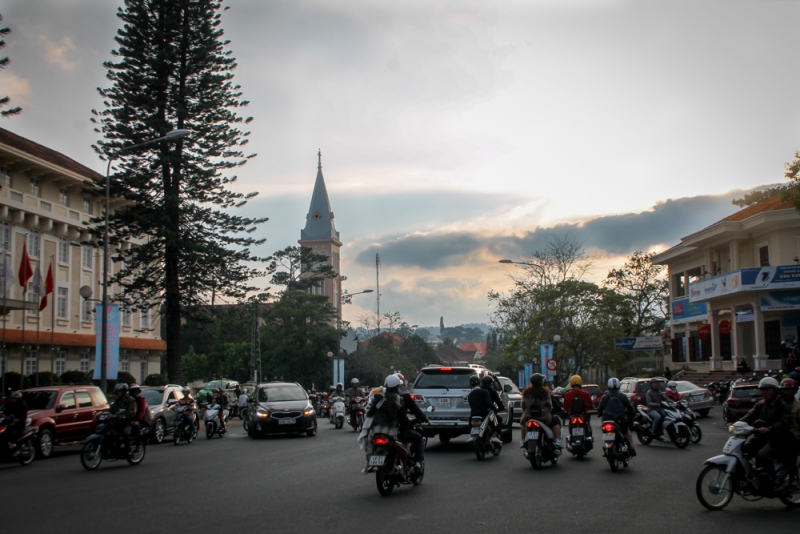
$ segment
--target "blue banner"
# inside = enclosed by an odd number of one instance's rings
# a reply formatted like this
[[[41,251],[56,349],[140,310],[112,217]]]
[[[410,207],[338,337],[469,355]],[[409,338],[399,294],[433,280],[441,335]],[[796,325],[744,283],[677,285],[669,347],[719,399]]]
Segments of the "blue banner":
[[[340,359],[338,360],[339,370],[339,374],[340,380],[344,385],[345,379],[345,363],[344,359]]]
[[[518,386],[521,390],[528,386],[527,385],[525,379],[525,375],[524,371],[520,370],[519,372],[518,370]]]
[[[796,290],[787,290],[789,291],[769,292],[764,292],[760,294],[761,304],[761,309],[764,311],[791,310],[796,310],[800,309],[800,291]]]
[[[548,371],[547,364],[553,357],[554,344],[540,344],[541,374],[548,376]]]
[[[705,318],[708,314],[708,304],[705,302],[690,302],[690,298],[685,298],[672,301],[672,323],[676,324],[684,322],[694,322]]]
[[[531,363],[526,363],[524,366],[524,384],[528,384],[533,373],[533,364]]]
[[[115,304],[109,304],[107,308],[107,324],[105,327],[107,334],[106,361],[106,377],[110,380],[116,380],[118,376],[120,326],[120,319],[119,306]],[[102,331],[101,324],[103,323],[102,304],[97,304],[95,309],[96,329],[96,355],[93,379],[98,380],[101,378],[102,361]]]

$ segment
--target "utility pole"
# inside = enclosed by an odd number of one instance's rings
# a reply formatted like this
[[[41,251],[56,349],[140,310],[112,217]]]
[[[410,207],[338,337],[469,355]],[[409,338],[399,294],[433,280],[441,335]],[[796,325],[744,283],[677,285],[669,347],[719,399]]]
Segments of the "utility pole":
[[[377,312],[376,316],[377,320],[378,334],[380,334],[381,317],[380,314],[380,283],[379,279],[380,263],[380,258],[379,253],[376,253],[376,294]]]
[[[253,300],[251,342],[251,365],[253,381],[257,383],[263,380],[260,351],[259,318],[259,304],[257,300]]]

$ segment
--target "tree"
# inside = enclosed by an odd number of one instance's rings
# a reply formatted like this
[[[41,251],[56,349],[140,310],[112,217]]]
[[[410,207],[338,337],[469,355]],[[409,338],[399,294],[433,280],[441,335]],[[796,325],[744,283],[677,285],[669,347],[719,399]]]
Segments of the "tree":
[[[163,374],[154,373],[147,376],[144,381],[144,385],[149,386],[163,386],[168,384],[169,382],[166,376]]]
[[[5,110],[0,110],[0,116],[5,117],[10,117],[21,113],[22,110],[18,105]],[[0,26],[0,49],[4,48],[6,44],[4,38],[11,33],[11,29],[6,26]],[[0,70],[7,68],[10,63],[10,58],[4,56],[0,58]],[[0,109],[10,105],[10,97],[4,96],[0,98]],[[2,22],[2,15],[0,15],[0,22]]]
[[[227,343],[225,346],[221,375],[222,376],[241,382],[246,382],[250,377],[250,366],[251,356],[250,352],[251,348],[250,342],[240,342],[238,343]]]
[[[287,291],[306,291],[327,279],[336,277],[337,273],[333,266],[329,264],[330,259],[326,254],[315,252],[309,247],[302,246],[298,247],[291,246],[273,254],[269,268],[274,273],[271,280],[273,284],[285,287]]]
[[[182,356],[182,362],[184,370],[184,375],[188,383],[196,380],[208,380],[211,375],[210,366],[207,356],[204,354],[197,354],[195,351],[193,346],[190,346],[188,351]]]
[[[622,268],[610,270],[603,284],[625,298],[630,311],[624,334],[629,337],[650,336],[658,336],[667,326],[669,315],[669,286],[668,281],[665,277],[665,268],[653,263],[654,254],[638,252],[631,254]]]
[[[72,371],[67,371],[60,376],[61,384],[82,385],[88,385],[92,383],[91,376],[86,373],[80,371],[74,370],[70,370]]]
[[[755,204],[778,195],[786,196],[789,192],[787,184],[779,184],[781,185],[772,186],[755,190],[745,194],[743,197],[732,200],[732,204],[742,208]],[[787,164],[787,179],[792,180],[794,175],[800,168],[794,168],[796,164]],[[800,158],[800,151],[795,155]]]
[[[191,129],[192,135],[173,144],[163,143],[148,151],[134,151],[121,154],[117,171],[111,179],[113,197],[126,199],[111,213],[109,245],[113,247],[113,261],[121,263],[111,282],[123,288],[113,296],[126,309],[163,307],[168,373],[171,382],[183,382],[180,346],[180,329],[183,308],[205,303],[218,294],[237,300],[256,289],[247,284],[260,273],[250,262],[263,260],[250,254],[250,247],[263,243],[249,236],[266,218],[249,218],[233,215],[229,210],[243,206],[255,193],[243,194],[227,188],[238,178],[232,172],[256,155],[242,152],[250,133],[238,129],[251,121],[236,114],[249,103],[241,98],[240,86],[233,84],[233,72],[237,65],[221,30],[221,5],[217,1],[127,0],[117,14],[123,24],[116,36],[115,60],[104,63],[111,86],[99,91],[106,107],[93,118],[103,138],[93,148],[106,159],[124,147],[162,136],[175,129]],[[102,236],[101,218],[93,219],[95,240]]]
[[[415,335],[409,335],[402,343],[398,349],[399,354],[408,360],[412,364],[412,368],[403,371],[408,373],[407,378],[412,379],[422,367],[437,361],[436,353],[434,349],[426,342],[425,338]]]
[[[336,310],[331,306],[327,297],[323,295],[315,295],[302,291],[287,291],[275,304],[273,310],[265,319],[265,324],[260,331],[264,374],[279,379],[299,382],[308,387],[313,383],[320,385],[331,381],[330,359],[326,357],[328,352],[336,353],[340,332],[332,325],[336,318]]]

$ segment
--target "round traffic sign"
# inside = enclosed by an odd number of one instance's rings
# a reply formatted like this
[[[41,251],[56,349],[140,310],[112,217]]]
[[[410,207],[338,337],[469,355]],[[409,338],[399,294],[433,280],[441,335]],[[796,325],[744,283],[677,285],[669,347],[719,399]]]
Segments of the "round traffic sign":
[[[551,359],[547,361],[546,366],[549,370],[554,371],[558,369],[558,361],[554,359]]]

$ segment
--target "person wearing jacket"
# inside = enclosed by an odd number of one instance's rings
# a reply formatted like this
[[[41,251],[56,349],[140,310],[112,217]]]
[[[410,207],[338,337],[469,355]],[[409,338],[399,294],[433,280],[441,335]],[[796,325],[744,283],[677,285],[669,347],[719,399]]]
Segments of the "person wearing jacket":
[[[373,419],[365,445],[367,466],[362,472],[366,475],[378,469],[368,464],[372,451],[375,434],[382,434],[397,438],[399,430],[399,419],[402,407],[402,399],[399,393],[401,382],[399,377],[393,374],[387,377],[384,384],[384,392],[375,394],[368,402],[366,416]]]
[[[798,485],[798,472],[796,460],[800,453],[800,402],[795,397],[798,390],[798,382],[789,378],[781,381],[780,386],[780,393],[789,413],[788,428],[787,437],[783,445],[782,454],[783,461],[789,470],[789,484],[794,490]]]
[[[570,378],[569,383],[571,389],[565,395],[563,401],[563,405],[565,412],[569,415],[582,415],[586,422],[587,436],[592,436],[592,429],[590,423],[590,415],[589,411],[595,408],[593,401],[590,394],[582,388],[582,379],[579,375],[575,375]],[[577,408],[579,404],[583,404],[583,408],[580,412]],[[573,410],[573,405],[574,401],[577,409]],[[581,402],[575,402],[578,398]]]
[[[757,421],[763,422],[763,426],[757,429],[756,434],[749,437],[743,448],[744,453],[750,457],[755,457],[757,466],[763,470],[764,474],[774,479],[774,470],[773,459],[777,457],[786,440],[788,439],[790,414],[779,394],[779,383],[775,378],[765,377],[759,382],[759,388],[762,394],[762,399],[744,416],[739,420],[753,426]]]
[[[9,448],[13,450],[12,456],[16,457],[20,451],[16,447],[16,440],[21,435],[24,430],[27,417],[27,406],[23,399],[21,391],[15,391],[10,393],[8,399],[3,407],[2,413],[12,419],[12,423],[9,428],[9,434],[7,441]]]
[[[212,403],[219,405],[218,416],[220,423],[222,433],[227,432],[225,421],[224,410],[229,406],[229,400],[227,394],[220,388],[215,388],[215,394],[212,400]]]
[[[605,414],[612,420],[618,424],[623,432],[627,441],[631,457],[636,456],[636,452],[633,445],[632,433],[631,429],[635,416],[635,411],[630,401],[626,395],[620,392],[620,383],[617,377],[612,377],[607,382],[608,389],[604,395],[597,409],[598,418],[602,421]],[[606,410],[612,397],[618,399],[625,413],[615,414],[610,413],[606,414]]]
[[[130,438],[132,430],[131,422],[135,419],[137,408],[136,402],[128,393],[128,385],[123,382],[115,385],[115,394],[116,398],[110,406],[109,410],[120,422],[122,426],[122,434],[124,443],[126,447],[130,448]]]
[[[141,387],[137,384],[132,384],[129,388],[129,393],[136,403],[136,414],[132,422],[132,432],[135,444],[137,448],[137,452],[141,445],[140,440],[141,431],[146,424],[144,421],[148,409],[146,399],[141,394]]]
[[[681,400],[681,396],[677,391],[677,382],[673,381],[669,381],[666,389],[664,394],[670,401],[677,402]]]
[[[481,387],[489,392],[495,414],[496,424],[493,423],[493,436],[492,441],[501,442],[499,439],[499,432],[503,422],[499,414],[504,408],[502,401],[494,387],[494,383],[490,375],[485,375],[481,380]]]
[[[502,406],[499,402],[499,397],[497,404],[493,400],[489,389],[482,387],[482,380],[476,375],[472,375],[469,379],[471,390],[467,396],[467,400],[470,406],[470,418],[475,417],[486,418],[493,409],[496,413]],[[497,443],[502,443],[497,437],[494,431],[490,441]],[[467,441],[472,443],[475,439],[471,434]],[[491,385],[491,378],[485,377],[489,379]]]
[[[425,423],[429,422],[427,415],[422,411],[412,397],[407,388],[407,382],[403,375],[398,373],[396,375],[402,383],[398,388],[398,394],[401,399],[401,408],[398,419],[398,439],[407,443],[411,443],[415,454],[416,464],[416,468],[421,468],[421,464],[424,460],[424,451],[423,436],[418,432],[413,429],[413,425],[408,416],[409,412],[414,415],[415,419]]]
[[[561,423],[560,418],[553,412],[559,412],[562,408],[561,403],[552,397],[550,389],[545,386],[545,376],[539,373],[536,373],[531,376],[530,381],[531,385],[526,388],[523,392],[522,409],[523,412],[520,423],[521,427],[521,439],[520,448],[524,447],[524,441],[526,430],[526,422],[530,419],[534,418],[544,423],[550,427],[554,434],[554,443],[558,449],[563,449],[563,444],[560,438],[561,432]],[[531,413],[534,407],[540,408],[540,413]]]
[[[652,428],[652,432],[657,440],[663,441],[661,429],[661,421],[664,415],[660,404],[665,401],[670,403],[670,399],[660,392],[660,380],[653,378],[650,383],[650,388],[646,395],[646,401],[649,415],[653,419]]]

